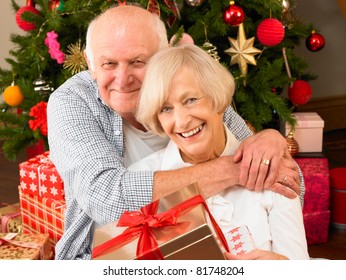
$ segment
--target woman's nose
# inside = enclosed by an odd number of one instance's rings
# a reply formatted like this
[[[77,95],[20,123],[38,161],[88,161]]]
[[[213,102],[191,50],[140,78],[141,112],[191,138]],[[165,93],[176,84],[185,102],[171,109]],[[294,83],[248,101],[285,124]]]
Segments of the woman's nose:
[[[189,110],[183,107],[179,108],[176,108],[174,112],[175,124],[176,128],[180,129],[184,129],[187,128],[189,123],[191,119],[191,115],[189,114]]]

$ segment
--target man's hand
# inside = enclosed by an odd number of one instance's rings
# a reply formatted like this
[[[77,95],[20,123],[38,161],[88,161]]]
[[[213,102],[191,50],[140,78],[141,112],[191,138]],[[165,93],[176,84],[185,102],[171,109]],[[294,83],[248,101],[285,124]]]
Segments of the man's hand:
[[[291,156],[288,151],[287,151],[282,159],[281,159],[276,179],[273,185],[269,186],[268,190],[269,189],[273,191],[281,194],[289,198],[294,198],[300,194],[300,181],[298,169],[297,165],[294,160]]]
[[[269,189],[275,182],[281,158],[285,155],[285,151],[287,151],[287,143],[284,137],[277,131],[273,129],[268,129],[259,132],[254,135],[249,137],[242,142],[236,151],[234,157],[234,161],[237,162],[241,161],[240,184],[251,190],[260,191],[264,188]]]
[[[286,256],[276,253],[269,251],[268,251],[256,249],[246,253],[245,253],[241,255],[234,255],[230,253],[226,252],[225,255],[226,259],[233,260],[288,260],[288,258]]]

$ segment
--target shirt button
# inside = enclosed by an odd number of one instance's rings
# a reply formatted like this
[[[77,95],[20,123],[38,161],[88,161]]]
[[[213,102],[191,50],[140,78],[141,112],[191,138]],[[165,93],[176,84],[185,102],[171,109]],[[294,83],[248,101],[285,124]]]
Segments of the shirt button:
[[[115,135],[117,136],[121,135],[121,131],[117,130],[116,132],[115,130]]]

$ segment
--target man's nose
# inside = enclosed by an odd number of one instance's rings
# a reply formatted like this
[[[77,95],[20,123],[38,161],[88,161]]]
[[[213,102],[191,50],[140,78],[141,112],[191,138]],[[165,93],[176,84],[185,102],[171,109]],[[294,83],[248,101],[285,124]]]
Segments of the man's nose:
[[[115,73],[115,80],[117,84],[121,89],[121,87],[125,87],[134,80],[133,79],[131,68],[126,65],[120,65],[116,68]]]

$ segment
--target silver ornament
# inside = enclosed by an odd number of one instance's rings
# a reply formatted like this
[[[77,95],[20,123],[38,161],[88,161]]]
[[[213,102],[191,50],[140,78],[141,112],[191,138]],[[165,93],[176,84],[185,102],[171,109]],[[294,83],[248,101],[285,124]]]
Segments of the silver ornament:
[[[285,14],[289,11],[290,7],[290,1],[288,0],[282,0],[283,14]]]
[[[33,82],[34,87],[34,91],[41,95],[44,94],[49,94],[53,92],[54,90],[54,89],[51,85],[51,83],[46,81],[40,76],[38,79]]]
[[[203,2],[203,0],[185,0],[188,5],[192,7],[196,7],[201,5]]]

